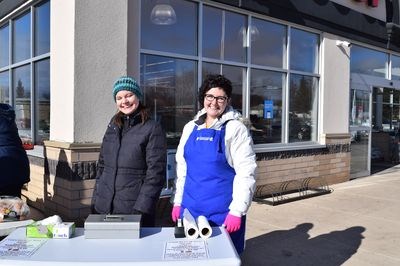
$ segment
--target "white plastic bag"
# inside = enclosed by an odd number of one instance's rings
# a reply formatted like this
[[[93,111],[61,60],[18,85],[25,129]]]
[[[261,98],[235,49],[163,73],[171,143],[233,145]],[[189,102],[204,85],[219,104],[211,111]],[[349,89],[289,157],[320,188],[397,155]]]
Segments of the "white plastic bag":
[[[0,222],[8,221],[12,221],[25,220],[29,214],[30,210],[29,211],[29,206],[21,199],[17,197],[5,196],[0,196]]]

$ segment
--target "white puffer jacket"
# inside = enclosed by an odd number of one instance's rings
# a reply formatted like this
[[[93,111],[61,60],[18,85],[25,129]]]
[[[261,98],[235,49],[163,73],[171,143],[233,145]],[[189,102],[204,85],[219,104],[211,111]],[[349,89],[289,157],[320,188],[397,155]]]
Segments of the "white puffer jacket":
[[[245,215],[252,201],[255,185],[255,178],[256,160],[253,148],[253,142],[248,129],[243,122],[241,114],[229,106],[220,119],[216,119],[210,128],[219,130],[226,121],[232,120],[226,124],[225,143],[225,152],[227,160],[230,166],[233,167],[236,173],[233,184],[233,199],[229,207],[231,214],[237,216]],[[186,176],[186,162],[184,158],[184,148],[187,140],[196,124],[199,130],[205,128],[205,118],[206,112],[203,108],[193,120],[187,123],[184,128],[182,134],[176,153],[177,171],[176,190],[174,200],[174,205],[180,205],[182,201],[183,192]]]

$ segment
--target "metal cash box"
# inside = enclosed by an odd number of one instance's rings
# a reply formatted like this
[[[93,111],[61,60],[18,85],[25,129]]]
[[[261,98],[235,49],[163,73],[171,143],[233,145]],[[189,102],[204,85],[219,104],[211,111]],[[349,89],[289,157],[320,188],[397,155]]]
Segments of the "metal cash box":
[[[90,214],[86,220],[84,224],[85,238],[90,239],[140,239],[140,227],[141,215],[114,215],[94,214]]]

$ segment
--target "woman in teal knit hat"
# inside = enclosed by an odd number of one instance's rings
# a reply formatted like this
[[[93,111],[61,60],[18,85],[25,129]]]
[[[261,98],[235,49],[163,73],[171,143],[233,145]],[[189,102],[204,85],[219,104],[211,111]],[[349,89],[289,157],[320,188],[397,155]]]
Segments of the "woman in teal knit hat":
[[[109,123],[104,136],[98,162],[95,190],[93,196],[92,207],[93,213],[106,214],[142,214],[142,226],[154,226],[155,218],[155,207],[165,180],[166,162],[166,140],[164,131],[158,123],[150,119],[147,110],[143,104],[143,94],[137,82],[132,77],[122,76],[114,84],[112,94],[118,110]]]

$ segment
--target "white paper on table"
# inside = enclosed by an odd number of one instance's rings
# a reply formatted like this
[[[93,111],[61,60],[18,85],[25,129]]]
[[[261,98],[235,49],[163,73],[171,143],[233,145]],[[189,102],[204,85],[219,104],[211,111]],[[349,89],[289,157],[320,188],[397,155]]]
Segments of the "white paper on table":
[[[194,260],[207,259],[209,258],[208,249],[206,244],[204,240],[182,240],[180,241],[172,241],[166,242],[164,253],[164,260]]]
[[[34,238],[20,239],[16,239],[6,238],[0,242],[0,257],[3,258],[15,257],[20,258],[27,258],[33,255],[48,239]],[[0,263],[1,265],[1,258]]]
[[[185,207],[183,214],[183,224],[184,228],[185,236],[190,239],[194,239],[198,238],[199,235],[199,231],[195,220],[189,211]]]
[[[199,232],[200,237],[204,239],[211,237],[212,233],[212,229],[208,221],[205,216],[200,215],[197,219],[197,224]]]

